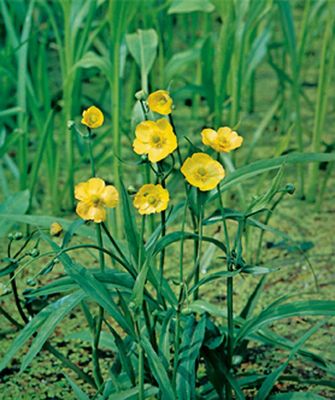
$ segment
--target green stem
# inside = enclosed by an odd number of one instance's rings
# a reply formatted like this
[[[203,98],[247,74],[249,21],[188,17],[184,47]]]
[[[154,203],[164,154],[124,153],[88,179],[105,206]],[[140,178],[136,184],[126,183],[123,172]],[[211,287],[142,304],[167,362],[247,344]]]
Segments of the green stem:
[[[233,277],[228,277],[226,282],[227,284],[227,327],[228,332],[227,345],[227,365],[229,371],[232,367],[233,345],[234,330],[233,311]],[[226,248],[227,271],[233,271],[231,259],[230,244],[229,234],[225,216],[224,211],[220,186],[218,185],[217,187],[219,203],[221,214],[224,233],[224,237]],[[225,385],[226,391],[226,399],[232,399],[232,389],[231,385],[227,380]],[[220,162],[220,157],[218,153],[218,159]]]
[[[138,398],[139,400],[143,400],[145,399],[144,392],[144,360],[143,349],[141,343],[141,335],[140,331],[139,324],[140,323],[136,322],[137,337],[138,343],[138,381],[139,389]]]
[[[179,294],[179,298],[176,313],[175,333],[174,342],[174,357],[173,378],[172,380],[174,389],[176,386],[176,378],[177,370],[179,359],[180,333],[180,317],[183,301],[183,295],[184,273],[183,269],[184,249],[184,238],[183,234],[180,242],[179,265],[179,288],[180,286]],[[184,208],[181,228],[181,232],[184,233],[185,227],[188,204],[188,197],[187,197]]]
[[[140,312],[136,319],[136,328],[138,344],[138,372],[139,390],[139,394],[138,396],[139,400],[144,400],[144,360],[143,349],[141,344],[141,340],[140,317]],[[145,215],[143,215],[141,223],[140,242],[139,246],[138,259],[138,272],[140,273],[142,266],[142,255],[143,245],[145,230]]]
[[[200,198],[201,194],[199,190],[197,188],[198,208],[199,212],[198,221],[198,232],[199,238],[197,243],[195,267],[194,285],[197,285],[199,281],[200,276],[200,272],[201,250],[202,245],[203,227],[203,206],[202,206]],[[194,292],[194,300],[198,299],[199,288],[197,288]]]
[[[93,336],[92,356],[93,360],[93,372],[96,383],[99,389],[103,383],[103,379],[100,366],[99,359],[99,344],[101,335],[102,325],[104,317],[104,311],[103,307],[99,306],[99,311],[96,325],[94,329]],[[88,142],[90,161],[91,169],[91,173],[94,178],[96,175],[95,161],[93,151],[93,138],[92,133],[90,128],[88,128]],[[103,250],[103,242],[101,225],[96,223],[96,234],[98,247]],[[103,251],[99,251],[99,261],[100,269],[102,273],[105,271],[105,260]]]

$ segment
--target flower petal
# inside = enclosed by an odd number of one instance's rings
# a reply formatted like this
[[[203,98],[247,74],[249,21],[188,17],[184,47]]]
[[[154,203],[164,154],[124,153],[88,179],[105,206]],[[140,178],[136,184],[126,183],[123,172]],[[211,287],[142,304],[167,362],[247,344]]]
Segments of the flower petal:
[[[75,198],[78,200],[83,201],[87,201],[89,198],[88,187],[88,183],[86,182],[81,182],[75,186]]]
[[[112,208],[116,207],[119,201],[119,194],[117,190],[114,186],[110,185],[109,185],[107,186],[106,186],[103,192],[100,197],[102,201],[106,207]]]
[[[90,196],[101,196],[105,188],[105,181],[100,178],[93,177],[95,178],[91,178],[87,181],[88,187],[88,192]]]

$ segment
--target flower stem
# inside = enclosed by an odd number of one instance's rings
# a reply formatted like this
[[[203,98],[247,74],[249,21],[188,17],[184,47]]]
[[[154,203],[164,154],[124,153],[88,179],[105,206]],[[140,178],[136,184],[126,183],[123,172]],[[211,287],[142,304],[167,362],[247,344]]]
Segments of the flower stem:
[[[93,334],[92,356],[93,360],[93,372],[95,381],[98,388],[100,388],[103,383],[103,379],[100,366],[99,359],[99,344],[101,335],[102,325],[104,317],[104,311],[103,307],[99,306],[99,310],[97,319]],[[88,144],[92,178],[96,176],[95,161],[93,151],[93,137],[92,132],[90,128],[88,128]],[[96,225],[96,235],[98,247],[102,249],[103,245],[102,232],[101,226],[98,222]],[[100,269],[102,273],[105,271],[105,259],[103,251],[99,251],[99,261]]]
[[[173,376],[172,380],[174,389],[176,386],[176,378],[177,370],[179,359],[180,333],[180,316],[183,300],[183,295],[184,273],[183,269],[184,247],[184,236],[182,235],[180,243],[179,266],[179,288],[180,286],[178,303],[176,313],[175,333],[174,342],[174,357]],[[185,228],[186,219],[188,204],[188,197],[187,197],[184,208],[181,229],[183,235]]]
[[[228,332],[227,345],[227,367],[229,371],[232,367],[233,350],[234,327],[233,312],[233,277],[228,277],[226,282],[227,284],[227,328]],[[226,259],[227,271],[233,271],[233,266],[231,260],[230,242],[229,235],[223,204],[220,186],[219,184],[217,187],[218,194],[219,204],[222,220],[224,234],[224,238],[226,247]],[[232,399],[232,388],[227,379],[226,382],[226,399]],[[220,155],[218,152],[218,160],[220,163]]]
[[[197,285],[199,281],[200,273],[201,250],[202,245],[203,227],[203,207],[201,203],[201,197],[200,199],[201,194],[199,190],[197,190],[198,210],[199,210],[198,223],[198,232],[199,238],[198,238],[196,251],[195,258],[195,270],[194,281],[194,285]],[[194,300],[198,300],[198,296],[199,288],[197,287],[194,292]]]

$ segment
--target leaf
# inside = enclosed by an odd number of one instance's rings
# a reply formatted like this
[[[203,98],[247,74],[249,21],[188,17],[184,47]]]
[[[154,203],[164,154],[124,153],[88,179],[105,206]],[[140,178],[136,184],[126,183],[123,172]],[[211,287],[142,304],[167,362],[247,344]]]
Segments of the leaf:
[[[183,313],[185,314],[195,312],[202,314],[204,313],[208,313],[214,316],[222,317],[226,318],[227,314],[225,310],[221,307],[212,304],[206,301],[202,300],[197,300],[189,304],[183,309]]]
[[[12,212],[7,214],[2,211],[0,205],[0,219],[6,219],[13,222],[22,223],[34,226],[41,228],[49,228],[52,223],[56,221],[62,225],[65,230],[71,227],[73,223],[73,220],[68,220],[64,218],[56,218],[52,216],[29,215],[20,215],[21,210]],[[76,230],[76,234],[85,237],[95,240],[96,236],[95,230],[90,227],[85,225]],[[29,201],[29,197],[26,201],[28,203]],[[1,226],[0,229],[1,232]]]
[[[284,372],[292,358],[293,358],[300,348],[325,322],[326,321],[322,321],[316,325],[309,330],[298,340],[288,356],[287,360],[271,373],[268,375],[256,395],[255,400],[262,400],[267,398],[279,377]]]
[[[158,42],[158,37],[156,31],[153,29],[144,30],[138,29],[136,33],[126,34],[126,41],[129,51],[134,58],[141,70],[141,76],[145,75],[146,76],[148,75],[153,65],[154,61],[156,57]],[[147,90],[147,88],[142,88],[143,90]]]
[[[128,243],[129,251],[133,259],[133,263],[136,270],[137,268],[137,264],[139,248],[139,234],[136,223],[133,207],[131,206],[129,196],[125,187],[121,181],[121,198],[123,217],[127,243]]]
[[[108,79],[110,75],[110,71],[112,70],[112,66],[110,62],[107,57],[100,56],[92,51],[88,51],[90,52],[85,53],[83,57],[78,61],[74,64],[70,72],[69,77],[76,69],[81,68],[86,68],[84,69],[93,68],[97,68],[101,70],[102,72],[106,77]]]
[[[113,400],[137,400],[138,398],[139,388],[137,385],[136,387],[118,392],[116,393],[110,393],[110,398],[109,396],[108,399]],[[155,399],[159,392],[158,388],[148,384],[144,384],[144,398]],[[107,397],[104,397],[104,399],[107,398]]]
[[[85,394],[82,390],[68,375],[64,373],[64,375],[66,379],[70,385],[75,395],[78,400],[90,400],[89,396]]]
[[[103,331],[101,331],[101,337],[99,343],[100,348],[105,348],[111,350],[116,353],[117,349],[117,348],[113,339],[110,335]],[[72,340],[79,340],[85,342],[91,342],[92,340],[92,335],[90,331],[88,330],[84,330],[79,332],[74,332],[65,336],[65,339]]]
[[[104,284],[98,281],[91,272],[80,265],[73,262],[67,254],[61,253],[58,258],[62,263],[68,275],[78,283],[78,284],[85,292],[89,296],[108,312],[123,329],[130,335],[134,335],[134,331],[133,326],[130,326],[128,322],[120,312],[111,295]],[[55,243],[51,241],[48,237],[44,235],[44,239],[50,244],[52,248],[58,252],[62,249]]]
[[[86,296],[84,292],[80,290],[70,295],[64,297],[60,299],[48,306],[49,314],[41,326],[38,334],[32,343],[27,354],[24,356],[20,370],[20,374],[25,370],[42,348],[45,343],[53,332],[56,326],[69,314],[71,310],[79,304]]]
[[[292,153],[290,154],[271,159],[261,160],[242,167],[232,172],[227,176],[224,179],[220,185],[221,192],[228,190],[231,187],[240,183],[245,180],[253,177],[268,171],[280,168],[285,162],[287,165],[311,162],[322,162],[335,161],[335,153]],[[207,202],[213,201],[218,195],[217,191],[212,191],[209,195]]]
[[[43,326],[46,320],[55,313],[58,314],[58,310],[65,298],[63,298],[51,304],[50,304],[44,308],[31,320],[29,322],[20,332],[11,345],[9,349],[6,353],[0,364],[0,371],[4,369],[17,352],[21,350],[26,342],[36,333],[41,326]],[[64,312],[64,308],[72,306],[75,307],[78,298],[80,302],[79,291],[74,294],[66,297],[65,305],[60,310],[61,314]]]
[[[184,74],[186,69],[190,66],[193,66],[196,61],[201,57],[201,51],[203,46],[206,40],[202,38],[203,39],[199,39],[191,49],[176,53],[169,60],[166,65],[164,69],[164,74],[166,83],[169,83],[174,77],[179,76]]]
[[[156,245],[155,248],[154,254],[156,254],[160,252],[165,248],[174,243],[178,241],[184,236],[184,240],[188,240],[192,239],[193,240],[198,238],[198,235],[190,232],[177,231],[166,235],[159,240]],[[226,253],[226,248],[224,244],[218,240],[214,238],[206,236],[203,236],[202,239],[204,242],[208,242],[212,243],[225,253]]]
[[[250,81],[251,74],[255,71],[256,67],[261,63],[267,52],[267,46],[270,40],[271,36],[271,31],[269,27],[265,27],[260,34],[253,42],[250,51],[247,62],[247,69],[245,78],[246,82]]]
[[[213,11],[214,9],[214,5],[208,0],[174,0],[172,4],[168,10],[168,14],[196,12],[197,11],[209,13]]]
[[[159,385],[161,392],[161,396],[162,400],[175,400],[176,398],[170,381],[166,370],[162,362],[157,354],[154,350],[151,344],[147,338],[143,336],[141,339],[141,344],[146,355],[148,359],[150,369],[152,373]]]
[[[18,192],[8,197],[0,206],[0,222],[1,220],[0,229],[0,237],[5,236],[12,227],[14,223],[9,223],[10,219],[5,217],[9,214],[18,214],[17,222],[22,222],[20,219],[23,214],[28,210],[29,204],[29,200],[30,194],[28,190],[23,190],[25,191]]]
[[[236,339],[236,343],[247,336],[264,326],[281,319],[298,316],[335,316],[335,301],[317,300],[310,300],[304,301],[271,306],[264,310],[257,316],[247,321],[242,327],[238,333]]]
[[[283,393],[275,394],[269,397],[269,400],[328,400],[324,397],[310,392],[287,392]]]
[[[165,317],[162,323],[159,336],[159,355],[163,358],[163,362],[166,363],[166,367],[167,369],[170,364],[170,360],[171,356],[170,351],[170,328],[173,321],[173,318],[175,318],[175,310],[171,307],[166,313]]]
[[[196,385],[195,368],[195,363],[199,356],[201,346],[204,339],[206,323],[206,317],[203,316],[199,322],[196,321],[194,316],[192,315],[188,317],[183,333],[181,347],[178,356],[178,364],[176,380],[176,386],[179,400],[191,400],[196,398],[195,389]]]
[[[229,277],[233,277],[243,271],[239,270],[236,270],[238,271],[221,271],[210,274],[206,274],[206,276],[199,280],[199,282],[190,288],[189,293],[189,295],[193,293],[195,290],[203,285],[218,279],[225,279]],[[243,272],[245,272],[244,269]]]

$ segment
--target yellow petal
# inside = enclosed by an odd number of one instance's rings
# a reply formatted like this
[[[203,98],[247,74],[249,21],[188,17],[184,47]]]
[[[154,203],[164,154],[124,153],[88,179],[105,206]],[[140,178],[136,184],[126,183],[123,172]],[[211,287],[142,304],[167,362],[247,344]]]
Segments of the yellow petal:
[[[144,121],[137,125],[135,132],[136,138],[142,142],[147,143],[151,142],[150,141],[151,136],[154,132],[156,128],[156,125],[154,121]]]
[[[88,187],[88,189],[87,190],[90,196],[101,196],[105,188],[105,183],[101,178],[97,178],[93,177],[95,178],[91,178],[87,181]]]
[[[201,133],[202,139],[203,144],[211,146],[210,145],[217,140],[218,134],[215,130],[207,128],[205,129],[203,129]]]
[[[150,145],[146,143],[141,142],[140,140],[136,138],[133,143],[133,148],[135,152],[136,153],[140,155],[147,154],[150,148]]]
[[[109,185],[107,186],[106,186],[100,198],[106,207],[112,208],[116,207],[119,201],[119,194],[117,190],[114,186],[110,185]]]
[[[88,214],[88,219],[93,221],[96,223],[100,223],[106,220],[106,212],[104,208],[100,206],[91,206],[88,211],[87,216]]]
[[[76,213],[80,216],[79,217],[85,220],[88,220],[89,218],[89,214],[90,204],[87,203],[83,201],[80,201],[77,205],[76,209]]]
[[[88,200],[90,196],[88,192],[88,183],[86,182],[81,182],[75,186],[75,198],[78,200],[82,201],[86,201]]]

